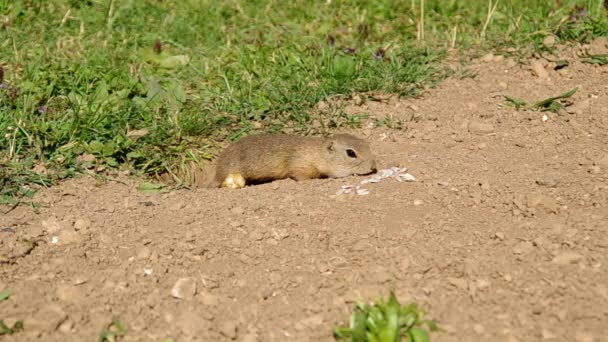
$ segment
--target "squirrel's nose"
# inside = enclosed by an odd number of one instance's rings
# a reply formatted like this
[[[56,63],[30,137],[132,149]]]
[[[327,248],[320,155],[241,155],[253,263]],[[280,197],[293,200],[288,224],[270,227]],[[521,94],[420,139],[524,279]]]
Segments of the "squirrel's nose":
[[[376,173],[377,171],[376,161],[374,159],[371,164],[371,169],[372,173]]]

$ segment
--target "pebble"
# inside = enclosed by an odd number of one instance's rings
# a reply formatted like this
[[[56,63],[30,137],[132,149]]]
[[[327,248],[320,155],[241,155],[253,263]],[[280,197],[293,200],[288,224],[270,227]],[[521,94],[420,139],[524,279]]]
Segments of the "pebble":
[[[528,208],[541,209],[545,210],[545,211],[553,213],[557,213],[559,206],[556,200],[546,195],[538,194],[528,194],[526,197],[526,204]]]
[[[583,255],[580,254],[575,252],[570,251],[566,251],[559,254],[553,257],[552,262],[559,265],[572,264],[577,262],[583,259]]]
[[[505,239],[505,234],[501,232],[496,232],[495,235],[496,238],[502,241],[503,240]]]
[[[220,333],[224,336],[232,340],[236,339],[238,335],[238,323],[235,321],[226,321],[221,324],[220,329]]]
[[[46,232],[49,234],[53,234],[65,228],[67,228],[65,224],[63,222],[59,222],[56,217],[51,217],[49,218],[41,221],[41,224]]]
[[[87,218],[79,218],[75,220],[74,224],[74,228],[77,230],[84,230],[88,229],[91,225],[91,221]]]
[[[491,124],[480,121],[471,121],[468,126],[468,131],[473,134],[476,134],[481,135],[493,133],[495,130],[494,126]]]
[[[202,316],[195,312],[189,310],[185,310],[176,318],[167,323],[173,324],[179,329],[186,335],[190,337],[204,335],[210,328],[210,323]]]
[[[546,78],[550,75],[548,73],[541,62],[537,60],[533,60],[530,64],[530,67],[533,73],[540,78]]]
[[[39,310],[31,316],[26,318],[24,322],[25,329],[30,329],[42,332],[52,332],[56,330],[68,317],[67,315],[60,306],[53,304],[44,307]]]
[[[190,276],[185,278],[181,278],[177,280],[177,281],[171,290],[171,296],[175,298],[182,299],[189,299],[193,298],[196,293],[196,280]]]
[[[532,242],[528,241],[521,241],[513,247],[513,253],[517,255],[524,255],[528,254],[533,251],[534,247]]]
[[[557,41],[555,36],[551,35],[547,35],[543,40],[543,42],[542,42],[545,47],[551,47],[555,45]]]
[[[59,231],[57,235],[58,241],[59,244],[63,245],[77,243],[82,240],[82,236],[79,232],[72,228],[67,228],[60,231]]]
[[[485,63],[493,62],[494,61],[494,57],[493,53],[488,53],[480,58],[481,61]]]

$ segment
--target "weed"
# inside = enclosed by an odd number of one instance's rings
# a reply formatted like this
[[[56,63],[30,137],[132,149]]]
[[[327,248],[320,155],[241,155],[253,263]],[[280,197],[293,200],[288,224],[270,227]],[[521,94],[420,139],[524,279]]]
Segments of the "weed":
[[[23,330],[23,321],[18,321],[14,323],[12,327],[7,326],[2,319],[1,321],[0,319],[0,336],[5,335],[10,335],[20,331]]]
[[[382,299],[377,300],[375,304],[366,305],[360,301],[350,319],[349,327],[339,327],[334,330],[334,336],[338,339],[343,340],[348,339],[353,342],[390,342],[401,341],[404,336],[408,342],[425,342],[429,341],[429,336],[428,331],[437,331],[438,327],[435,322],[421,319],[422,313],[416,304],[414,303],[403,306],[398,302],[392,291],[387,302]]]
[[[608,54],[591,54],[587,51],[586,51],[580,55],[578,56],[580,57],[582,62],[587,63],[593,64],[602,65],[608,64]]]
[[[530,104],[524,100],[508,96],[504,96],[506,101],[505,106],[509,106],[519,110],[522,109],[528,110],[532,110],[549,111],[558,114],[564,109],[564,105],[558,100],[569,98],[575,94],[578,89],[575,87],[568,91],[559,95],[538,101],[532,104]]]
[[[118,318],[119,317],[114,316],[110,324],[100,334],[98,338],[98,342],[117,342],[119,337],[126,335],[126,330],[123,325]]]
[[[23,322],[21,321],[16,321],[13,325],[12,327],[7,326],[5,322],[1,319],[0,320],[0,336],[5,335],[10,335],[19,331],[23,329]],[[0,303],[8,299],[12,294],[12,292],[8,290],[3,290],[1,291],[0,292]]]

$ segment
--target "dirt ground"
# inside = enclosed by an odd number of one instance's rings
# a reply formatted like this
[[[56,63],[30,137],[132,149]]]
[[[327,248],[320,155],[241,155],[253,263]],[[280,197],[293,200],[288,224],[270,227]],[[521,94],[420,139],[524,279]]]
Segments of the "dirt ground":
[[[552,62],[535,71],[502,57],[484,56],[469,69],[477,76],[451,79],[417,99],[368,102],[348,107],[348,111],[406,120],[404,131],[367,125],[356,133],[370,141],[381,169],[399,163],[418,179],[414,182],[398,182],[392,178],[367,186],[369,195],[335,195],[342,185],[358,183],[364,177],[298,182],[285,180],[238,190],[198,189],[151,195],[136,191],[140,180],[124,178],[101,185],[89,176],[73,179],[41,192],[34,199],[44,205],[37,213],[24,206],[0,216],[0,289],[11,289],[15,295],[0,304],[0,318],[9,324],[24,319],[25,330],[11,336],[0,336],[1,341],[93,341],[116,314],[128,331],[119,341],[159,341],[172,336],[178,341],[332,341],[332,326],[346,322],[357,299],[374,300],[394,289],[401,302],[417,301],[445,331],[432,334],[432,341],[608,341],[608,66],[581,63],[574,48],[559,52],[571,65],[555,72]],[[501,107],[504,94],[534,101],[562,93],[577,85],[578,89],[565,113],[560,115]],[[601,52],[607,49],[605,40],[596,42],[590,47]]]

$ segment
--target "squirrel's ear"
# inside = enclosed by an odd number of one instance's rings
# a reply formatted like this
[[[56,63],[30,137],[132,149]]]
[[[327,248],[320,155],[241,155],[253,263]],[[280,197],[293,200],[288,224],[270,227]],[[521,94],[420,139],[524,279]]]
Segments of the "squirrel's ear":
[[[334,147],[335,141],[333,140],[329,140],[327,143],[327,149],[330,151],[334,151],[335,149],[335,145]]]

